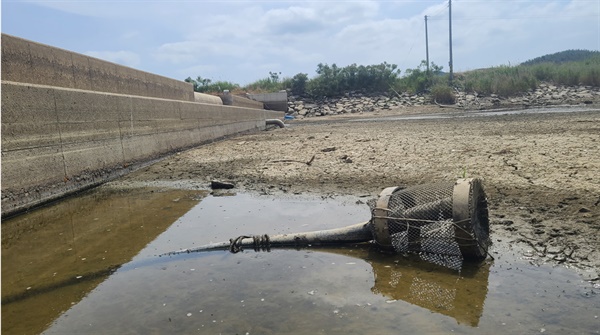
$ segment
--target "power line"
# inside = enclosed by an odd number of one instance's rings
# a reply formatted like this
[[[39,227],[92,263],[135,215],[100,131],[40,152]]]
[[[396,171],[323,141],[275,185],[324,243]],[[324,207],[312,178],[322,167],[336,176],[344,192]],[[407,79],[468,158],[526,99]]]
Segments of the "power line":
[[[592,18],[597,19],[598,15],[588,15],[584,16],[558,16],[538,17],[489,17],[467,18],[453,18],[454,21],[468,21],[487,20],[485,21],[492,20],[546,20],[550,19],[554,20],[561,19],[571,19],[588,18]],[[442,17],[438,18],[431,18],[431,16],[428,16],[430,20],[443,21],[449,20],[447,18]]]
[[[446,5],[440,8],[436,13],[431,15],[427,15],[428,17],[429,18],[439,15],[448,8],[448,7],[447,3]]]

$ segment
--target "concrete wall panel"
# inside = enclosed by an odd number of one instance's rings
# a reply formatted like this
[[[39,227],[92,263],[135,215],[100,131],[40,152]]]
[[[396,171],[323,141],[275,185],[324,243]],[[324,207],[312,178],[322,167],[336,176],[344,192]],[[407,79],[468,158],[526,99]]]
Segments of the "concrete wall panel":
[[[2,123],[28,122],[33,123],[41,123],[56,122],[55,104],[54,97],[55,91],[50,87],[46,87],[26,85],[9,85],[7,86],[2,86]]]
[[[96,58],[88,57],[89,67],[89,73],[92,91],[106,92],[111,93],[119,93],[120,78],[119,78],[116,64],[110,63]]]
[[[2,152],[24,148],[40,147],[56,145],[60,143],[60,135],[55,108],[54,91],[48,88],[34,87],[30,87],[23,85],[10,85],[8,86],[2,85]]]
[[[66,51],[54,48],[46,45],[30,42],[29,45],[31,73],[28,77],[30,77],[31,83],[64,87],[69,88],[73,88],[73,72],[71,56]]]
[[[119,121],[119,127],[121,135],[121,138],[125,139],[126,138],[140,136],[152,135],[156,133],[156,129],[158,128],[157,121],[151,120],[146,120],[142,121]]]
[[[150,135],[145,135],[126,138],[122,139],[123,152],[124,156],[124,165],[130,165],[158,158],[163,156],[167,153],[173,152],[177,150],[177,148],[170,150],[165,149],[165,146],[160,144],[159,139],[160,135],[154,134]],[[185,147],[189,147],[189,145]]]
[[[32,76],[31,65],[29,59],[29,47],[28,43],[23,43],[21,39],[15,39],[11,38],[5,39],[5,35],[2,35],[1,48],[1,77],[3,80],[22,81],[19,77],[21,75],[25,75]],[[29,81],[30,83],[31,79],[22,78]]]
[[[5,190],[17,193],[30,193],[32,188],[50,183],[54,183],[59,184],[64,181],[65,174],[63,157],[61,148],[57,146],[52,147],[28,148],[3,154],[2,161],[2,172],[1,176],[2,186],[2,212],[5,213]],[[18,203],[19,198],[7,203]]]
[[[90,57],[83,55],[75,53],[71,53],[72,64],[73,68],[73,83],[72,87],[75,88],[85,90],[93,90],[91,77],[90,70]],[[57,86],[56,84],[52,86]]]
[[[126,92],[131,95],[147,96],[148,89],[148,85],[146,81],[145,73],[136,70],[131,68],[123,67],[119,67],[119,76],[121,79],[119,82],[119,87],[118,92]]]
[[[96,121],[94,122],[65,122],[60,124],[61,134],[61,141],[63,144],[78,143],[84,143],[92,141],[108,140],[121,137],[121,133],[117,121]]]
[[[194,97],[192,84],[122,66],[102,60],[12,36],[2,33],[2,80],[9,81],[87,90],[161,98],[194,102]]]
[[[39,148],[55,146],[60,146],[62,140],[58,125],[55,123],[48,123],[36,124],[23,122],[23,123],[2,124],[2,154],[6,156],[9,151],[20,150],[27,148]]]
[[[146,120],[180,119],[179,105],[179,101],[159,99],[140,98],[142,99],[136,99],[136,103],[132,105],[130,119],[143,121]]]
[[[103,140],[93,141],[88,141],[80,143],[72,143],[63,145],[63,154],[64,158],[66,175],[70,178],[74,177],[76,178],[89,172],[106,169],[110,169],[123,164],[123,153],[120,139],[115,138]]]

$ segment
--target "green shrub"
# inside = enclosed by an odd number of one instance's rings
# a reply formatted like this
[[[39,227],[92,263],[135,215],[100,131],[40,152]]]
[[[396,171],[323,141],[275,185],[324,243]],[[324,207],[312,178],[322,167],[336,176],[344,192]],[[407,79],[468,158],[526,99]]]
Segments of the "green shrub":
[[[432,86],[430,90],[433,100],[438,103],[445,104],[454,104],[456,101],[456,97],[453,91],[452,87],[446,84],[437,84]]]
[[[443,81],[447,81],[447,77],[442,75],[442,67],[434,64],[436,63],[431,63],[429,73],[427,70],[427,61],[422,61],[418,67],[414,69],[407,69],[404,76],[398,81],[395,87],[396,91],[406,91],[410,93],[415,94],[426,92],[433,84]]]

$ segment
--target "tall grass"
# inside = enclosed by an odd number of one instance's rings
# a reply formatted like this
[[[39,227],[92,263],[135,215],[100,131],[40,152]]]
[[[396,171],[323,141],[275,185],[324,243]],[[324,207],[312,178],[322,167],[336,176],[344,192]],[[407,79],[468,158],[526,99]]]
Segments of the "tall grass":
[[[520,94],[537,87],[540,82],[548,82],[556,85],[573,86],[579,85],[590,86],[600,86],[600,56],[595,56],[582,61],[559,63],[540,63],[531,65],[503,66],[465,72],[457,75],[456,85],[467,91],[473,91],[484,94],[497,94],[503,96],[510,96]]]

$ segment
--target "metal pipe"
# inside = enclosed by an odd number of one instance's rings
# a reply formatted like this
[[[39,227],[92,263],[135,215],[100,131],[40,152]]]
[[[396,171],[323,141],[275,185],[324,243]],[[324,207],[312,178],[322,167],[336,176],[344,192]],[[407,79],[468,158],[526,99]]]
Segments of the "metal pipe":
[[[280,127],[281,128],[285,128],[285,126],[284,122],[278,119],[266,119],[266,125],[276,125]]]
[[[272,247],[304,247],[312,245],[320,246],[333,245],[337,245],[343,243],[357,243],[368,242],[373,239],[369,221],[341,228],[301,233],[276,235],[270,236],[266,235],[250,236],[241,236],[228,242],[221,242],[209,244],[193,248],[170,252],[160,255],[161,256],[170,256],[179,254],[197,252],[217,250],[229,250],[235,252],[239,251],[242,247],[246,247],[258,249],[268,249]]]

